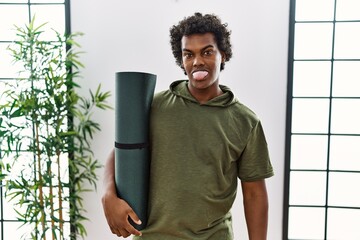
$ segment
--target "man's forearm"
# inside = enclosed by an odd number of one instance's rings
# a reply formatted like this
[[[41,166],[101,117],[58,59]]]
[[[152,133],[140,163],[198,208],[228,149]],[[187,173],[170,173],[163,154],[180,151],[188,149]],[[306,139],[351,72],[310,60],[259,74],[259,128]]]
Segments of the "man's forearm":
[[[114,150],[112,150],[105,164],[104,175],[104,195],[107,194],[115,194],[116,196],[115,177],[114,171],[115,167],[115,155]]]
[[[268,199],[264,180],[259,182],[247,183],[243,184],[244,208],[247,226],[248,230],[249,240],[267,240],[268,215]]]

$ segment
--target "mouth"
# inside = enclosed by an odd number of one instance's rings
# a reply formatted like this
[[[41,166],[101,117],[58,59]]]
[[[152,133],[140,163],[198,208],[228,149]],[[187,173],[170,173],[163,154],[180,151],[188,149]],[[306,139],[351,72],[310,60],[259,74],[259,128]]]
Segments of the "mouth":
[[[209,74],[208,71],[204,70],[197,70],[193,72],[192,75],[192,76],[194,79],[199,81],[205,79],[208,74]]]

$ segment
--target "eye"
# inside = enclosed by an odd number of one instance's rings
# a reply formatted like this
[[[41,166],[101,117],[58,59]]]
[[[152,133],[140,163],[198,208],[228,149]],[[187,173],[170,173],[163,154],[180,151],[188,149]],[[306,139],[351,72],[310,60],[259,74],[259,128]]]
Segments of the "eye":
[[[193,56],[192,53],[188,52],[184,52],[186,53],[183,53],[183,58],[188,59],[189,59]]]
[[[211,49],[204,51],[204,53],[202,53],[206,56],[208,56],[212,55],[214,51]]]

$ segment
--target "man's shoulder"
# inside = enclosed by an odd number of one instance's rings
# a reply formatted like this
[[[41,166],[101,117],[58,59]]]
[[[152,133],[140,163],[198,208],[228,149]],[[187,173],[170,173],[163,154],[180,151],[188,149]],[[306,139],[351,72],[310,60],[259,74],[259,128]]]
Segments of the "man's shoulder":
[[[240,100],[236,100],[235,104],[231,105],[230,110],[232,115],[233,115],[239,118],[244,118],[255,122],[259,121],[259,119],[255,112],[247,106],[239,101]]]
[[[155,93],[153,98],[152,105],[153,108],[160,105],[165,102],[169,100],[173,94],[172,93],[170,90],[165,90]]]
[[[153,101],[162,101],[172,95],[171,91],[169,90],[164,90],[159,92],[158,92],[154,94],[154,96]]]
[[[168,89],[166,90],[165,90],[158,92],[154,94],[154,99],[160,99],[166,97],[170,93],[172,92]]]

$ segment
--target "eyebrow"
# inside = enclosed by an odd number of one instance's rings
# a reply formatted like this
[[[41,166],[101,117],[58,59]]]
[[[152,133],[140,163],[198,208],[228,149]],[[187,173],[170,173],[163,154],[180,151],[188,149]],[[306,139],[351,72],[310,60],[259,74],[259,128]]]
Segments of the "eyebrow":
[[[213,47],[215,46],[210,44],[206,46],[201,49],[201,51],[202,51],[208,48],[215,48]],[[191,50],[184,48],[183,47],[182,51],[193,52]]]

